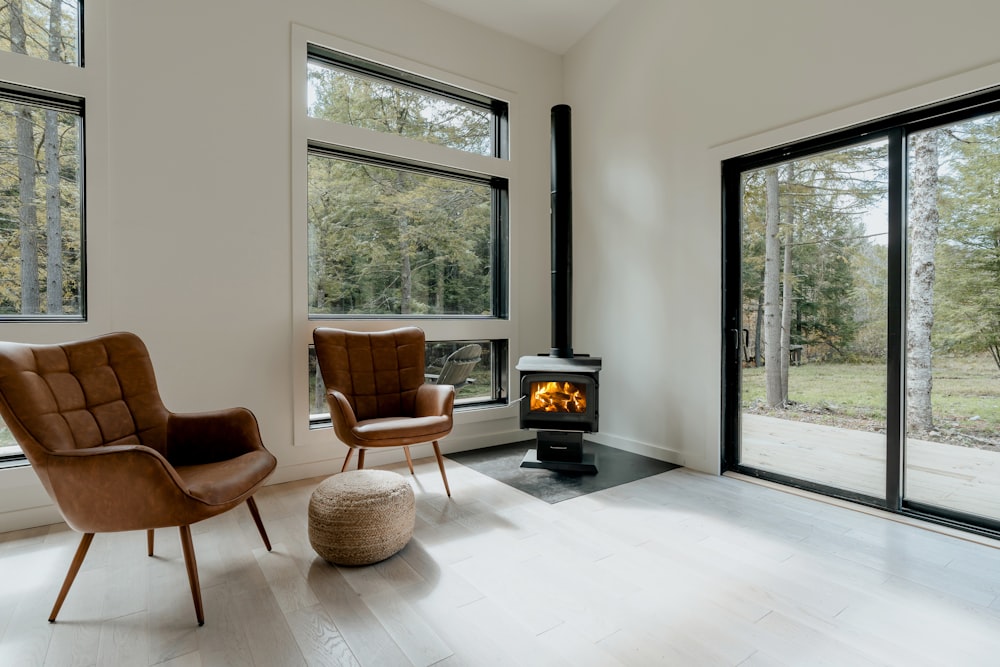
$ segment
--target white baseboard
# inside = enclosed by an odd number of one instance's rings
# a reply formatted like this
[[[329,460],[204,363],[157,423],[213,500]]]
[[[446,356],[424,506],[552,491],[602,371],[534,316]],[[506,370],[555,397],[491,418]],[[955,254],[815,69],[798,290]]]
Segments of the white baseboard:
[[[62,523],[63,519],[55,505],[48,505],[39,507],[20,509],[7,512],[0,514],[0,533],[39,527],[52,524]]]
[[[585,434],[585,439],[607,446],[680,466],[685,465],[683,453],[664,447],[650,444],[602,433]]]

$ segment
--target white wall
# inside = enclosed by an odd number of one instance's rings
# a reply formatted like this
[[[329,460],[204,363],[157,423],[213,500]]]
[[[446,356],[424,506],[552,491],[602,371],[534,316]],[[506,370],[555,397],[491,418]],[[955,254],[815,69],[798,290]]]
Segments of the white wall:
[[[894,0],[823,3],[792,0],[677,2],[625,0],[565,57],[564,97],[574,108],[574,140],[576,348],[605,356],[601,391],[601,431],[610,443],[638,451],[656,451],[665,458],[705,471],[718,471],[720,454],[721,284],[720,160],[1000,82],[1000,46],[994,31],[1000,20],[1000,2],[967,0],[944,3]]]
[[[548,290],[549,108],[561,101],[561,58],[409,0],[172,1],[132,0],[107,4],[107,39],[94,23],[95,49],[107,51],[107,127],[98,132],[96,116],[89,118],[108,156],[87,165],[110,210],[90,220],[92,271],[92,320],[84,325],[1,326],[3,339],[54,342],[115,330],[136,331],[148,344],[166,405],[177,412],[243,405],[257,414],[265,444],[280,460],[275,482],[338,471],[345,451],[330,432],[329,446],[293,444],[291,362],[293,357],[290,147],[291,27],[294,22],[515,94],[519,122],[511,130],[511,156],[516,165],[518,188],[511,192],[512,260],[519,287],[512,299],[519,339],[512,341],[511,356],[548,349]],[[0,470],[0,531],[51,522],[58,517],[30,469]],[[499,442],[519,435],[510,408],[497,420],[464,420],[441,445],[445,452]],[[103,19],[104,1],[91,0],[88,5]]]

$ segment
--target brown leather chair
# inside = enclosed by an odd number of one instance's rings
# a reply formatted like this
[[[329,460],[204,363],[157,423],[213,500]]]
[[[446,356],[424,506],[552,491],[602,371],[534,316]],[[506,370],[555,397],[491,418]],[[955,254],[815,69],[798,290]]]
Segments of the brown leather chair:
[[[87,340],[55,345],[0,343],[0,413],[68,525],[83,536],[48,621],[53,623],[84,559],[95,533],[146,529],[149,556],[153,556],[153,529],[178,526],[198,624],[205,623],[190,525],[246,502],[268,551],[271,547],[252,496],[276,467],[276,458],[263,447],[254,414],[243,408],[188,414],[169,413],[160,399],[148,351],[140,339],[131,333],[114,333]]]
[[[358,468],[363,468],[366,449],[385,447],[403,447],[411,474],[414,468],[408,446],[431,441],[448,496],[450,490],[438,441],[452,431],[455,388],[450,385],[425,384],[425,337],[421,328],[409,327],[374,333],[363,333],[322,327],[314,330],[313,337],[317,359],[327,392],[327,399],[336,436],[350,448],[341,471],[346,470],[354,452],[358,449]]]

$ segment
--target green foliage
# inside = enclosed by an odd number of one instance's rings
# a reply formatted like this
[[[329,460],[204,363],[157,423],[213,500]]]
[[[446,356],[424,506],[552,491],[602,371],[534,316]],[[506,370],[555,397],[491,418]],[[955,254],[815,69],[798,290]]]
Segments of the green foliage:
[[[948,164],[942,171],[939,202],[940,222],[936,270],[934,345],[941,351],[970,354],[989,352],[1000,369],[1000,115],[992,115],[951,127],[947,133],[944,151],[948,157]]]
[[[18,48],[12,44],[10,29],[11,23],[11,12],[15,4],[20,5],[26,35],[25,48],[27,55],[46,60],[58,60],[65,63],[75,64],[78,58],[77,40],[79,15],[79,3],[75,0],[6,0],[0,4],[0,50],[12,52],[21,52]],[[54,6],[57,11],[58,23],[58,47],[59,57],[53,59],[50,41],[50,23]]]
[[[884,354],[884,332],[881,337],[871,335],[879,323],[884,323],[885,270],[878,271],[879,246],[866,235],[862,219],[884,198],[886,189],[886,150],[884,142],[853,147],[779,165],[779,216],[782,227],[791,226],[792,251],[791,274],[781,278],[790,281],[793,293],[791,343],[808,346],[810,356],[841,359]],[[766,194],[763,169],[743,175],[743,290],[745,327],[753,331],[756,310],[763,294]]]
[[[316,314],[407,315],[492,315],[493,258],[495,245],[491,185],[483,180],[434,174],[408,167],[349,156],[315,151],[310,154],[308,166],[309,310]],[[490,149],[490,114],[398,85],[381,82],[322,65],[310,64],[311,116],[476,152]]]
[[[20,214],[22,186],[18,168],[15,116],[19,113],[31,119],[31,144],[36,147],[33,159],[36,174],[32,196],[35,216],[34,230],[38,238],[39,291],[44,296],[46,289],[46,270],[50,258],[46,254],[47,229],[46,222],[47,207],[45,169],[45,149],[42,141],[45,113],[56,113],[59,130],[59,167],[60,177],[58,206],[61,220],[63,281],[62,286],[63,312],[50,314],[80,313],[81,305],[83,237],[81,223],[80,142],[79,117],[72,113],[47,111],[40,108],[0,100],[0,314],[24,314],[21,295],[22,271]],[[45,309],[46,299],[40,298],[41,309]]]
[[[385,133],[392,134],[484,155],[492,154],[491,114],[488,110],[456,102],[429,93],[317,63],[310,63],[308,70],[310,86],[310,116]]]

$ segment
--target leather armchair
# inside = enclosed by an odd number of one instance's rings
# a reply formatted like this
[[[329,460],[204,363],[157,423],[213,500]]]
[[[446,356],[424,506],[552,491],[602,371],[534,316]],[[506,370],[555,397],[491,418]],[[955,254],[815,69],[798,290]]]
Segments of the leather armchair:
[[[381,332],[367,333],[320,327],[312,331],[317,359],[327,392],[327,399],[336,437],[349,447],[342,469],[346,470],[354,452],[358,450],[358,468],[363,468],[366,449],[385,447],[403,447],[411,474],[413,469],[409,446],[428,442],[432,443],[447,494],[450,490],[438,441],[450,433],[453,426],[454,386],[425,384],[425,337],[421,328],[409,327]]]
[[[178,526],[198,624],[205,623],[190,525],[246,503],[268,551],[271,547],[252,496],[276,468],[276,459],[263,446],[254,414],[243,408],[182,415],[168,411],[161,401],[147,348],[138,337],[129,333],[117,333],[53,346],[0,342],[0,414],[68,525],[84,534],[49,619],[53,623],[96,533],[146,529],[148,554],[153,556],[153,529]]]

